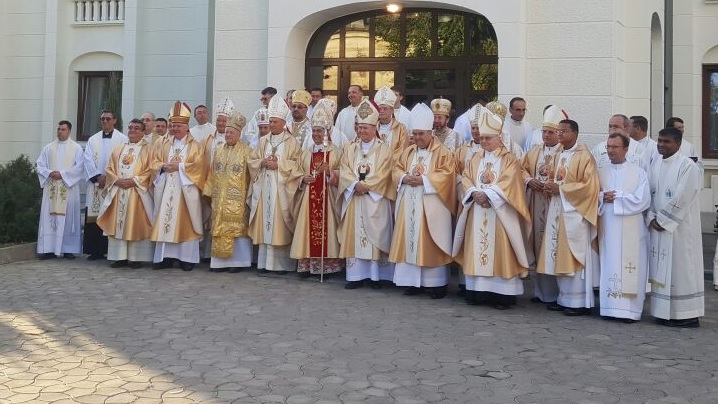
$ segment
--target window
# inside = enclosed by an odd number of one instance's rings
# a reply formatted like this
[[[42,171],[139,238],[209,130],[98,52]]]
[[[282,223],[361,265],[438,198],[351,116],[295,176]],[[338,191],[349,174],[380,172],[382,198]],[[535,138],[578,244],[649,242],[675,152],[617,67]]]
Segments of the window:
[[[704,158],[718,159],[718,65],[704,65],[703,70],[703,133],[702,142],[703,140],[702,154]]]
[[[85,141],[91,136],[101,130],[99,119],[102,110],[109,110],[114,112],[117,119],[116,128],[121,130],[122,126],[121,111],[122,89],[122,71],[111,71],[109,72],[79,72],[79,79],[78,110],[76,137],[80,141]]]
[[[404,9],[401,13],[391,14],[381,10],[352,15],[328,22],[314,33],[307,50],[306,87],[323,87],[326,95],[337,100],[340,109],[349,104],[345,93],[350,84],[362,85],[366,95],[372,97],[377,89],[383,85],[399,87],[405,89],[405,104],[411,108],[416,102],[427,101],[440,96],[451,100],[457,113],[470,106],[472,99],[481,96],[491,99],[497,95],[498,71],[498,49],[496,35],[491,24],[483,15],[434,9]]]

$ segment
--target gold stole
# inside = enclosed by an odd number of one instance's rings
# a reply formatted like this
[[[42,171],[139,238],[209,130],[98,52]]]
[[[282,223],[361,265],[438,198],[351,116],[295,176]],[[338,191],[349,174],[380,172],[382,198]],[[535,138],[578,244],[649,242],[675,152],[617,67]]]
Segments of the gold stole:
[[[63,180],[55,180],[50,178],[48,191],[49,195],[50,211],[50,215],[66,216],[68,200],[68,189]],[[56,140],[51,146],[49,152],[49,166],[51,170],[56,171],[72,167],[75,157],[75,143],[69,140],[65,144],[66,146],[62,158],[62,162],[58,162],[58,151],[60,143]]]

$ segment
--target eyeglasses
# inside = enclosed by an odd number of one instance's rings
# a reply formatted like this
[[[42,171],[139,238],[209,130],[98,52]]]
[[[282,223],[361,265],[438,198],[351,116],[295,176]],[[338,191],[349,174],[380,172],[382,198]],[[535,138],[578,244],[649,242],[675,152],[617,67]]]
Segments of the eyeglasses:
[[[132,125],[134,126],[129,126],[129,128],[128,129],[132,131],[141,130],[141,126],[137,125]]]
[[[110,121],[115,118],[107,117],[101,117],[100,120],[103,121]]]
[[[560,134],[571,133],[575,131],[569,129],[567,130],[558,130],[557,133]]]

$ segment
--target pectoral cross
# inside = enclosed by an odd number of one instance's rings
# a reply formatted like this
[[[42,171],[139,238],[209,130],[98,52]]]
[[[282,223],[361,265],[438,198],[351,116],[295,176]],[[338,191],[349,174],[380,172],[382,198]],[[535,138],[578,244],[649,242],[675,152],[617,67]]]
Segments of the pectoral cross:
[[[630,275],[631,274],[637,269],[632,263],[633,262],[629,262],[627,266],[625,266],[625,269],[627,269]]]
[[[651,256],[655,258],[656,257],[658,256],[658,251],[654,248],[656,247],[652,247],[651,252]]]
[[[680,210],[680,206],[678,206],[677,202],[671,205],[671,207],[675,210]]]

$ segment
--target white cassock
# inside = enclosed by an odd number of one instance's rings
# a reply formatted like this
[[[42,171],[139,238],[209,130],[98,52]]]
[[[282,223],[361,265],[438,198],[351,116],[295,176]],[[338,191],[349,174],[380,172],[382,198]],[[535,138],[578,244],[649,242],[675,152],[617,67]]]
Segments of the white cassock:
[[[394,116],[396,120],[403,124],[408,128],[410,123],[410,110],[406,107],[404,105],[400,105],[400,107],[394,109]]]
[[[685,136],[684,136],[680,146],[679,153],[685,156],[690,158],[695,159],[695,162],[700,170],[702,175],[704,171],[704,164],[702,160],[698,157],[698,153],[695,147],[692,143],[685,139]]]
[[[84,151],[84,162],[88,183],[86,199],[87,217],[97,217],[105,195],[105,189],[100,189],[98,183],[89,182],[89,179],[97,175],[105,175],[105,171],[112,151],[115,146],[129,141],[127,137],[116,129],[112,131],[111,138],[103,138],[102,130],[89,138]]]
[[[610,164],[599,170],[599,178],[602,190],[599,195],[599,224],[600,290],[600,315],[605,316],[640,320],[644,304],[648,270],[648,232],[643,219],[643,212],[651,206],[650,189],[646,172],[636,164],[627,161],[622,164]],[[611,203],[603,203],[603,196],[605,191],[616,191],[615,200]]]
[[[649,171],[653,162],[658,159],[662,159],[662,156],[658,153],[657,146],[657,142],[652,139],[648,136],[647,136],[642,139],[637,141],[643,148],[643,156],[642,158],[647,167],[643,168],[647,171],[647,175],[651,175]]]
[[[414,229],[421,229],[421,224],[428,216],[437,219],[436,226],[445,225],[450,227],[442,233],[448,235],[447,239],[443,240],[447,246],[447,254],[451,253],[452,234],[451,229],[451,213],[442,205],[441,200],[429,206],[424,205],[424,195],[433,195],[438,198],[436,190],[429,180],[428,175],[422,175],[423,185],[419,186],[409,186],[401,183],[405,175],[399,178],[395,215],[403,215],[408,228],[405,234],[405,246],[419,245],[419,236],[418,231],[410,231]],[[433,267],[423,267],[416,265],[418,252],[415,248],[407,248],[406,262],[396,263],[393,281],[397,286],[426,287],[438,287],[447,286],[449,279],[449,265],[444,265]],[[414,154],[410,167],[409,172],[414,172],[416,167],[422,160],[425,167],[430,170],[432,153],[421,149]],[[425,217],[424,208],[437,208],[436,211],[428,210],[433,213]],[[428,235],[428,241],[437,244],[433,239],[433,235]],[[441,217],[449,220],[438,220]]]
[[[643,159],[646,155],[643,144],[629,137],[629,147],[625,157],[626,161],[633,162],[646,171],[649,169],[650,161]],[[607,141],[602,141],[594,146],[591,150],[591,154],[592,154],[596,163],[597,170],[600,170],[605,167],[610,165],[611,163],[607,153]]]
[[[702,181],[701,171],[693,161],[677,152],[672,157],[655,161],[651,167],[651,174],[649,180],[652,199],[651,207],[646,216],[647,226],[654,218],[665,230],[660,232],[649,228],[650,235],[649,256],[649,280],[651,284],[650,315],[661,319],[680,320],[704,316],[704,272],[702,259],[703,255],[700,216],[699,197]]]
[[[190,128],[190,133],[195,141],[201,142],[208,136],[216,131],[216,126],[210,122],[200,125],[196,125]]]
[[[69,139],[62,142],[55,140],[44,147],[37,161],[36,166],[40,185],[43,191],[38,233],[37,250],[38,254],[53,253],[58,256],[66,253],[81,254],[81,233],[80,196],[79,183],[84,177],[83,153],[82,146]],[[62,176],[62,180],[52,180],[49,175],[53,171],[59,171]]]
[[[534,130],[531,124],[525,120],[517,121],[508,116],[502,130],[507,131],[513,140],[524,148],[524,151],[528,151],[532,147],[529,143]]]
[[[334,127],[339,129],[347,138],[351,142],[356,139],[355,123],[357,107],[350,105],[340,111],[337,116]]]

